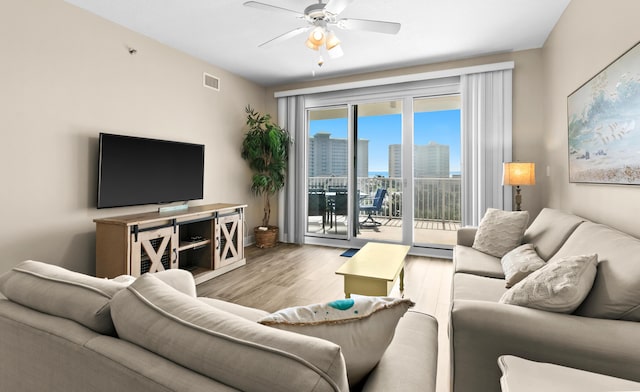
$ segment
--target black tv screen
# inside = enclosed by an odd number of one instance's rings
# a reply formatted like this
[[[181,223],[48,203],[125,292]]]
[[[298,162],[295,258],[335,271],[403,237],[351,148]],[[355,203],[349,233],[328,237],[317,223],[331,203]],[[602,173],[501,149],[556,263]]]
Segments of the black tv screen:
[[[99,134],[99,144],[98,208],[116,207],[149,204],[159,204],[180,201],[203,199],[204,157],[204,145],[103,133]]]

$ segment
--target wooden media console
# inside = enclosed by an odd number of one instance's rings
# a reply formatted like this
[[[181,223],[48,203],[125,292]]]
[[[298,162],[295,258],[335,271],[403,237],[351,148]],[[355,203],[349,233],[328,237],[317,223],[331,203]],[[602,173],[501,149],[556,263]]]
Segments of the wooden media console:
[[[246,264],[244,253],[244,209],[247,205],[219,203],[192,207],[185,210],[168,212],[153,212],[98,219],[94,220],[96,227],[96,276],[111,278],[125,274],[137,277],[147,272],[156,272],[172,268],[182,268],[192,272],[197,284]]]

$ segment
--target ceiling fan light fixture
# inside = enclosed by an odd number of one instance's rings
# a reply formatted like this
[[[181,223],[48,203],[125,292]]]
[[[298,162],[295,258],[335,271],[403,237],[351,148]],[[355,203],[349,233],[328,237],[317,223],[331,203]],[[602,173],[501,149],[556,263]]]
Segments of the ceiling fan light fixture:
[[[337,37],[332,31],[328,31],[325,42],[326,48],[329,51],[340,44],[341,42]]]
[[[315,28],[314,28],[309,35],[308,40],[306,40],[316,46],[320,46],[324,44],[325,43],[326,33],[324,28],[319,26]]]
[[[319,50],[320,46],[315,44],[309,39],[307,39],[305,43],[305,44],[309,49],[316,50],[316,51]]]

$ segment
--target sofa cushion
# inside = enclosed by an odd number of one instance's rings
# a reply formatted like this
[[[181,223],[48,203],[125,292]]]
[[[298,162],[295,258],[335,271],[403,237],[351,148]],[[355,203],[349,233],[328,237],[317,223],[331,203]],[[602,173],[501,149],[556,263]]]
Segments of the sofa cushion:
[[[503,355],[498,358],[498,365],[502,372],[501,385],[503,392],[527,392],[550,391],[575,392],[604,391],[640,391],[640,383],[632,381],[554,364],[537,362],[510,355]]]
[[[596,275],[597,254],[573,256],[553,260],[543,267],[532,273],[507,291],[500,299],[500,303],[518,305],[543,310],[564,313],[571,313],[580,305],[588,294],[591,288]]]
[[[267,316],[270,313],[263,310],[248,307],[225,301],[217,299],[203,297],[199,297],[198,300],[208,305],[216,308],[233,314],[254,322],[256,322],[263,317]]]
[[[497,278],[504,278],[504,274],[499,258],[487,254],[470,247],[456,245],[454,248],[454,269],[455,273],[467,273],[482,276]]]
[[[539,256],[546,261],[550,259],[579,225],[585,221],[584,218],[558,210],[549,208],[544,208],[534,220],[524,233],[524,242],[533,244]]]
[[[260,323],[276,328],[325,339],[341,346],[347,368],[347,373],[350,385],[357,385],[375,367],[393,338],[398,321],[413,304],[410,300],[379,297],[372,297],[353,295],[352,298],[339,300],[327,303],[287,308],[266,316],[259,320]]]
[[[392,343],[387,349],[375,369],[367,378],[361,392],[392,391],[405,391],[435,392],[438,360],[438,323],[434,316],[410,310],[399,320]]]
[[[546,265],[546,263],[537,254],[532,244],[524,244],[514,249],[501,258],[501,263],[505,276],[505,287],[510,288],[536,270]]]
[[[589,222],[585,222],[578,227],[557,253],[550,261],[570,254],[589,253],[597,253],[599,261],[597,275],[591,291],[580,307],[576,310],[576,314],[589,317],[630,320],[631,321],[640,321],[640,263],[638,259],[640,252],[640,240],[606,226]]]
[[[529,216],[528,211],[505,211],[492,208],[488,208],[479,225],[472,248],[496,257],[501,257],[522,243],[523,236],[528,222]]]
[[[21,263],[0,277],[0,291],[10,300],[41,312],[75,321],[99,333],[110,335],[115,335],[115,331],[110,314],[110,299],[130,283],[98,278],[71,271],[61,267],[36,261],[29,260]]]
[[[192,273],[186,270],[174,268],[176,269],[169,269],[162,271],[156,272],[154,276],[175,289],[192,297],[196,297],[197,294],[195,280]]]
[[[112,300],[112,317],[118,333],[121,338],[143,347],[181,365],[240,390],[263,391],[339,391],[348,390],[345,363],[338,345],[324,340],[267,327],[216,308],[172,288],[150,274],[144,274],[125,290],[120,291]]]
[[[492,278],[463,273],[456,273],[453,277],[453,289],[452,298],[455,300],[470,300],[494,302],[498,302],[501,297],[507,290],[505,287],[503,279]]]

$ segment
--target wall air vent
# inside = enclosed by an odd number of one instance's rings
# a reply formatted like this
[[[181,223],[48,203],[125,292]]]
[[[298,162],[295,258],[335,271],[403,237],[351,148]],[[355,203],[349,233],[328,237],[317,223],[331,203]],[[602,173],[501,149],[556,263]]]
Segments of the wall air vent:
[[[217,77],[207,73],[203,73],[203,83],[204,87],[210,88],[216,91],[220,91],[220,79]]]

